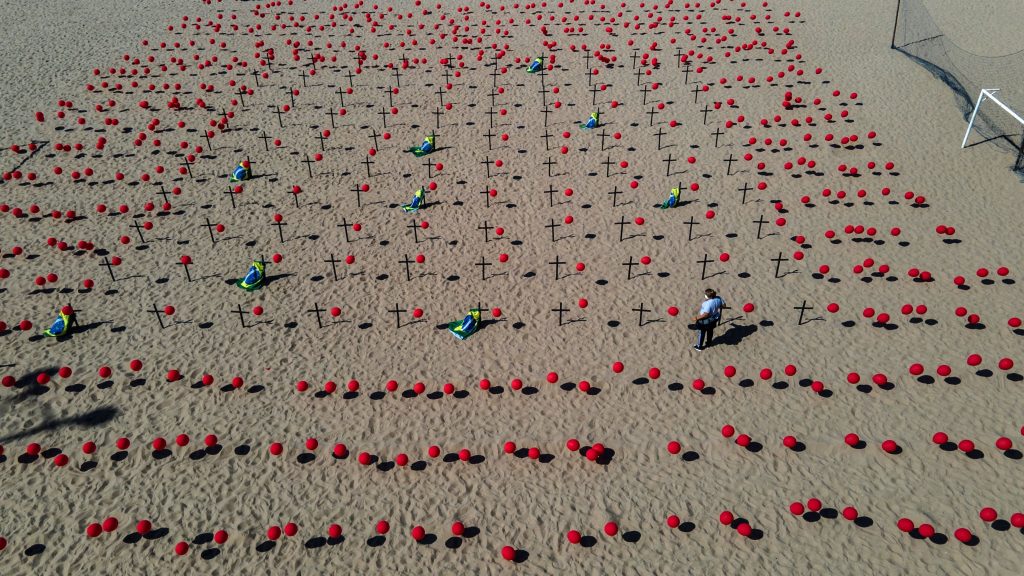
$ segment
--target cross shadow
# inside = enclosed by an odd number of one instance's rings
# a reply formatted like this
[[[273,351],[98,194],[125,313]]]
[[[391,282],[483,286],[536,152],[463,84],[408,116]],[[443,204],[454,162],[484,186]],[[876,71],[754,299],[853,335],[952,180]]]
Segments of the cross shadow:
[[[758,330],[757,325],[742,325],[732,324],[727,331],[715,338],[715,344],[733,345],[737,345],[745,338]]]

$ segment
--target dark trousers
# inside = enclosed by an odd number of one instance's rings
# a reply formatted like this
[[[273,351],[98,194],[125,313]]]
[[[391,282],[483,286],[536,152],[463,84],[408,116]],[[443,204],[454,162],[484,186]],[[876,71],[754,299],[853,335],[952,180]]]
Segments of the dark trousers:
[[[698,321],[694,325],[694,329],[698,331],[697,348],[705,348],[711,345],[713,338],[713,332],[718,323],[718,320],[707,319]]]

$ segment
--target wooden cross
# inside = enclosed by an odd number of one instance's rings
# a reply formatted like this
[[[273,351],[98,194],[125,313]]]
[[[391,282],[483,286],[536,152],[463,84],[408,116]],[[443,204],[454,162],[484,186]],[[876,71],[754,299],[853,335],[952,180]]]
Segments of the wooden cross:
[[[737,189],[738,192],[739,190],[742,194],[741,200],[741,204],[745,205],[747,196],[747,193],[753,190],[749,183],[744,183],[743,187]]]
[[[349,235],[349,230],[353,225],[352,223],[348,223],[346,218],[343,217],[342,222],[336,226],[343,228],[344,235],[346,243],[352,243]]]
[[[388,105],[389,107],[393,107],[393,97],[394,93],[392,87],[388,87],[385,91],[388,99],[389,104]]]
[[[492,151],[492,139],[497,135],[495,134],[489,130],[488,132],[484,134],[484,136],[487,140],[488,146],[488,151]]]
[[[560,279],[560,267],[567,263],[561,260],[559,256],[556,255],[556,257],[554,261],[548,263],[549,265],[553,265],[555,269],[555,279],[556,281]]]
[[[312,166],[316,161],[309,157],[307,152],[305,155],[305,159],[300,162],[306,164],[309,175],[312,179],[313,175]],[[321,147],[323,147],[323,138],[321,138]]]
[[[140,225],[137,221],[133,220],[133,224],[129,226],[136,231],[139,238],[140,244],[146,244],[143,234],[144,225]]]
[[[495,228],[492,226],[485,220],[481,226],[478,226],[478,230],[483,230],[484,232],[485,243],[489,243],[489,231]]]
[[[605,141],[608,136],[609,136],[604,128],[602,128],[601,132],[597,135],[600,137],[601,143],[601,152],[605,151]]]
[[[555,205],[553,199],[555,194],[559,193],[554,187],[554,186],[549,184],[549,188],[543,192],[549,195],[549,207],[553,207]]]
[[[341,263],[343,260],[336,259],[333,252],[328,259],[324,259],[323,261],[330,264],[334,281],[338,280],[337,268],[337,264]],[[347,234],[347,228],[346,231]]]
[[[550,151],[550,148],[549,141],[552,137],[552,135],[546,128],[541,138],[543,138],[545,142],[545,145],[546,151]]]
[[[543,164],[547,167],[548,177],[553,177],[551,167],[557,165],[557,161],[554,161],[550,155]]]
[[[315,315],[318,326],[318,328],[323,329],[323,324],[321,318],[321,313],[327,310],[319,307],[318,303],[314,303],[313,307],[305,312],[311,313]]]
[[[693,226],[701,224],[697,221],[696,221],[692,215],[688,221],[682,223],[688,225],[688,242],[693,240],[692,230],[693,232]]]
[[[771,260],[775,263],[775,278],[779,278],[779,274],[781,263],[788,261],[789,259],[783,257],[783,253],[779,251],[779,255]]]
[[[639,57],[639,53],[637,49],[634,49],[634,50],[631,56],[632,60],[632,63],[631,68],[635,69],[636,67],[636,62]]]
[[[498,113],[493,107],[490,107],[486,113],[488,115],[489,119],[489,129],[493,129],[494,127],[494,123],[493,121],[495,114],[499,114]]]
[[[640,263],[635,261],[631,255],[629,261],[621,264],[627,268],[627,280],[633,279],[632,272],[632,268],[640,264]]]
[[[762,239],[761,233],[764,224],[768,223],[763,214],[758,219],[752,222],[757,224],[757,232],[756,239],[758,240]]]
[[[239,303],[236,310],[231,312],[239,315],[240,322],[243,329],[247,327],[245,320],[245,315],[249,313],[248,311],[244,310]]]
[[[435,123],[436,129],[440,129],[441,125],[440,120],[444,113],[441,108],[437,107],[433,113],[435,117]]]
[[[644,326],[644,314],[651,311],[650,309],[646,309],[644,303],[641,303],[639,307],[631,309],[634,312],[638,312],[639,317],[639,321],[638,326],[640,327]]]
[[[700,111],[703,113],[703,124],[706,125],[707,123],[707,116],[709,112],[713,110],[713,109],[706,104],[705,104],[704,108]]]
[[[553,219],[551,219],[551,223],[544,226],[550,229],[551,233],[552,242],[557,242],[556,233],[556,229],[562,225],[558,223]]]
[[[654,134],[656,138],[657,142],[657,149],[659,152],[662,148],[662,140],[663,136],[667,134],[664,130],[662,126],[659,126],[659,131]]]
[[[691,64],[688,59],[683,65],[684,80],[684,84],[688,84],[688,77],[691,70]]]
[[[382,117],[383,125],[383,126],[386,130],[387,127],[387,117],[389,113],[388,109],[387,108],[382,106],[381,111],[377,114]]]
[[[336,128],[335,120],[335,116],[338,114],[334,111],[333,107],[329,107],[327,112],[325,114],[329,116],[332,129]]]
[[[707,278],[706,272],[708,264],[714,261],[706,253],[702,259],[697,262],[702,266],[701,276],[701,280],[706,280]]]
[[[727,176],[731,176],[731,167],[732,163],[736,162],[738,159],[734,157],[732,153],[730,152],[729,156],[723,160],[727,165]]]
[[[358,184],[354,184],[350,191],[355,192],[357,199],[357,208],[361,208],[361,195],[362,189]]]
[[[371,133],[370,137],[373,141],[373,147],[374,149],[378,149],[378,139],[381,135],[374,129],[371,129]]]
[[[719,137],[725,133],[718,128],[715,129],[717,130],[711,134],[715,137],[715,147],[718,148],[719,146]]]
[[[674,56],[677,66],[677,70],[681,65],[681,61],[683,53],[682,48],[677,46],[676,51]]]
[[[346,91],[340,86],[339,85],[337,94],[338,93],[340,100],[340,104],[343,108],[345,106],[345,102],[344,99]]]
[[[269,142],[272,138],[265,133],[265,131],[258,137],[264,141],[265,151],[269,152]]]
[[[353,80],[354,76],[355,76],[350,68],[347,68],[347,77],[349,85],[350,88],[354,88],[353,84]]]
[[[445,93],[444,89],[440,86],[439,85],[436,94],[438,95],[439,99],[439,106],[444,107],[445,103],[443,97]]]
[[[388,312],[395,314],[396,318],[396,328],[402,328],[401,319],[401,315],[408,310],[399,308],[398,304],[396,303],[393,309],[388,310]]]
[[[324,142],[328,139],[324,135],[322,131],[318,131],[316,137],[318,138],[322,152],[325,151],[325,146]]]
[[[600,91],[600,87],[596,85],[592,85],[590,91],[592,95],[592,105],[596,105],[596,96]]]
[[[366,168],[368,178],[372,177],[371,166],[375,163],[367,153],[363,162]]]
[[[698,97],[702,90],[699,84],[700,83],[694,83],[694,91],[693,89],[694,97],[694,103],[697,103]]]
[[[432,172],[434,164],[429,158],[425,158],[422,165],[426,167],[427,171],[427,178],[428,180],[433,178]]]
[[[622,194],[623,192],[618,190],[617,185],[615,185],[612,191],[611,190],[608,194],[612,196],[613,200],[613,207],[617,207],[617,196]]]
[[[407,281],[411,281],[411,272],[410,265],[415,262],[415,260],[411,260],[406,253],[403,260],[398,261],[405,266]]]
[[[300,75],[302,82],[303,88],[307,87],[307,85],[306,80],[307,76],[304,69],[300,69]]]
[[[642,68],[637,68],[635,74],[637,82],[637,86],[639,86],[642,84],[641,79],[643,77],[644,73]]]
[[[564,314],[570,310],[565,307],[563,303],[559,301],[558,307],[550,311],[557,313],[558,317],[558,326],[560,327],[564,325],[563,318]]]
[[[656,107],[652,106],[651,110],[646,113],[649,115],[650,121],[650,126],[653,127],[654,125],[654,116],[658,114]]]
[[[157,307],[154,302],[152,309],[148,311],[154,314],[158,321],[160,328],[163,329],[165,328],[162,318],[163,310]]]
[[[490,167],[493,162],[489,157],[486,157],[484,161],[480,162],[481,164],[485,165],[486,172],[486,176],[488,179],[491,178]]]
[[[642,96],[643,94],[642,102],[642,106],[646,106],[646,98],[648,94],[651,90],[650,89],[650,85],[646,83],[642,85]]]
[[[275,105],[275,109],[274,113],[276,114],[279,124],[279,127],[283,128],[283,123],[281,117],[283,113],[279,105]]]
[[[798,326],[804,325],[804,317],[805,311],[811,310],[815,307],[811,306],[808,306],[806,300],[803,300],[802,304],[799,306],[793,308],[799,311]]]
[[[610,167],[615,163],[611,160],[610,155],[607,155],[606,159],[600,163],[605,166],[606,170],[606,178],[610,176]]]
[[[485,199],[485,207],[489,208],[489,202],[491,195],[490,196],[490,191],[485,185],[484,188],[478,193],[481,194]]]
[[[288,224],[283,221],[276,221],[276,220],[271,223],[271,225],[276,226],[279,232],[280,241],[284,244],[285,240],[283,233],[283,227]]]
[[[624,229],[630,222],[624,217],[620,217],[619,221],[615,223],[619,228],[619,242],[622,242],[624,239]]]
[[[481,270],[482,282],[487,280],[486,270],[488,266],[493,264],[489,262],[482,256],[480,262],[473,265],[480,266]]]
[[[666,163],[666,177],[670,177],[672,175],[671,168],[672,164],[676,159],[673,158],[671,152],[670,152],[667,157],[662,161]]]
[[[407,227],[411,229],[414,237],[414,243],[418,244],[420,241],[418,237],[418,232],[420,228],[420,225],[416,223],[414,218]]]
[[[211,223],[208,217],[206,219],[206,224],[201,225],[201,227],[206,227],[210,235],[212,245],[216,246],[217,240],[214,231],[217,225],[218,224]]]

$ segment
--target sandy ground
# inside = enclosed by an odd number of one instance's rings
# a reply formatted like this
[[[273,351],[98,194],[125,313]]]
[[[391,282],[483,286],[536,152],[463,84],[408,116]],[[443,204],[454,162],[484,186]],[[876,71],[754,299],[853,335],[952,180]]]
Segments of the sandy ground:
[[[1021,315],[1016,277],[1024,264],[1016,236],[1018,180],[1006,169],[1012,158],[982,145],[960,151],[963,122],[950,94],[930,74],[888,48],[892,13],[870,2],[770,2],[780,32],[758,37],[776,51],[724,52],[755,37],[748,10],[735,1],[702,11],[704,21],[724,32],[723,11],[744,17],[727,43],[694,48],[715,55],[715,63],[688,78],[714,85],[695,100],[669,40],[689,50],[688,23],[608,36],[594,23],[576,36],[547,21],[555,51],[544,51],[540,29],[517,12],[507,42],[492,133],[510,135],[487,148],[493,50],[461,49],[429,32],[440,11],[410,20],[427,26],[406,37],[407,17],[371,34],[360,7],[354,33],[269,29],[273,19],[331,14],[329,3],[297,2],[254,16],[255,3],[162,3],[133,10],[118,2],[75,3],[75,20],[14,4],[16,40],[0,48],[5,75],[25,79],[5,88],[4,169],[38,174],[0,184],[0,202],[41,215],[0,214],[0,264],[11,276],[0,281],[0,363],[17,385],[0,390],[3,487],[0,491],[0,571],[6,574],[195,572],[221,574],[253,573],[796,574],[1014,574],[1024,554],[1023,534],[1005,523],[1021,504],[1018,460],[994,447],[997,437],[1020,440],[1019,373],[996,366],[1021,348],[1008,319]],[[698,354],[686,326],[705,286],[717,287],[729,304],[717,346]],[[583,49],[610,42],[617,61],[593,78],[609,87],[598,95],[607,141],[576,127],[592,109]],[[316,153],[354,63],[353,44],[380,58],[364,63],[311,178],[301,160]],[[139,81],[90,71],[123,65],[122,55],[189,64]],[[439,328],[478,303],[502,315],[463,343]],[[253,258],[277,254],[269,285],[251,294],[230,286]],[[39,337],[59,306],[78,308],[83,329],[63,342]],[[165,31],[184,16],[263,26],[258,36],[229,30]],[[640,49],[659,42],[645,106],[631,60],[630,37]],[[814,497],[830,511],[856,506],[860,521],[793,516],[788,504]],[[233,55],[259,70],[252,52],[272,47],[277,56],[261,84],[221,65]],[[443,97],[453,105],[436,129],[434,113],[449,51],[466,63]],[[439,136],[439,174],[403,151],[434,129]],[[226,173],[247,156],[256,172],[231,207]],[[402,73],[386,128],[378,114],[396,80],[384,63],[425,58]],[[427,209],[408,217],[397,206],[430,180],[438,184]],[[930,441],[936,431],[976,442],[980,454],[945,451]],[[519,65],[541,53],[557,57],[543,84]],[[902,517],[933,525],[941,535],[928,541],[899,532]],[[569,438],[609,448],[600,463],[565,449]],[[718,521],[724,509],[750,521],[757,538],[746,538]],[[235,115],[208,148],[199,131],[229,109]],[[121,522],[115,533],[88,540],[85,527],[113,515]],[[718,432],[726,423],[751,436],[760,450],[745,450]],[[303,87],[299,70],[310,71],[307,39],[327,58]],[[655,208],[679,182],[687,205],[666,212]],[[267,527],[297,523],[299,535],[267,544]],[[813,125],[759,127],[774,115],[815,118]],[[96,250],[59,252],[48,239],[94,242]],[[538,460],[501,453],[505,441],[541,450]],[[184,176],[179,141],[204,148]],[[891,271],[876,277],[852,271],[868,257]],[[391,134],[378,142],[371,177],[363,164],[374,132]],[[354,256],[335,282],[325,258]],[[473,6],[468,24],[509,18]],[[29,139],[47,143],[34,155],[6,150]],[[878,228],[872,241],[842,231],[847,224]],[[131,534],[141,518],[161,530],[140,541]],[[312,307],[342,310],[318,330]],[[556,14],[577,14],[611,15],[575,2]],[[792,112],[780,106],[787,89],[808,105]],[[160,50],[157,43],[191,40],[203,49]],[[450,539],[455,519],[473,527],[470,539]],[[545,150],[543,96],[550,106],[551,152]],[[158,435],[172,443],[171,455],[153,453],[149,445]],[[589,548],[568,543],[571,528],[595,539]],[[176,307],[162,330],[149,308]],[[503,239],[484,241],[483,223],[505,228]],[[876,326],[861,314],[868,306],[892,319]],[[280,127],[274,108],[291,104],[288,89],[300,90]],[[918,321],[899,312],[904,304],[928,306]],[[662,15],[693,19],[697,12],[677,4]],[[182,189],[162,213],[160,187]],[[402,258],[425,255],[407,282]],[[324,542],[331,522],[343,526],[345,540]],[[652,260],[630,280],[623,261]],[[998,509],[1003,524],[980,521],[985,505]],[[860,137],[847,147],[826,143],[828,134]],[[254,90],[235,105],[231,79]],[[372,538],[382,518],[392,526],[384,544]],[[408,535],[415,524],[434,536],[417,545]],[[56,209],[81,215],[71,222],[41,216]],[[970,547],[953,538],[961,526],[978,537]],[[779,442],[791,433],[806,446],[796,453]],[[735,98],[703,122],[703,106]],[[221,450],[201,451],[206,434],[217,434]],[[505,545],[521,550],[519,564],[500,558]],[[547,224],[571,216],[552,243]],[[911,281],[910,268],[931,272],[934,282]],[[767,82],[791,64],[805,74]],[[101,261],[122,257],[113,282]],[[57,99],[72,100],[74,110],[59,120]],[[202,224],[225,224],[214,245]],[[842,441],[852,431],[866,442],[858,451]],[[346,243],[341,219],[362,227]],[[301,63],[293,63],[288,40],[301,42]],[[126,89],[85,91],[105,79]],[[141,243],[131,223],[153,222]],[[50,272],[59,280],[40,289],[32,281]],[[903,447],[895,456],[879,449],[887,438]],[[69,173],[88,167],[95,174],[74,183]],[[44,451],[36,460],[22,455],[33,441]],[[330,455],[337,441],[349,447],[348,459]],[[363,451],[380,458],[372,467],[356,462]],[[956,307],[981,315],[967,327]],[[57,152],[55,144],[78,143],[82,152]],[[209,541],[218,529],[231,535],[223,546]],[[220,63],[197,70],[192,54]],[[907,374],[912,362],[924,365],[924,379]],[[191,283],[177,263],[191,255]],[[332,395],[317,394],[329,379],[340,386]],[[610,520],[621,528],[614,539],[601,531]],[[803,156],[817,167],[783,168]],[[859,176],[840,174],[838,164],[858,166]],[[188,448],[172,447],[181,432],[191,436]],[[177,542],[193,544],[185,557],[174,556]],[[953,237],[935,234],[939,224],[957,228]],[[124,455],[114,445],[121,436],[133,442]],[[476,456],[465,463],[453,455],[465,447]],[[92,457],[80,450],[86,440],[100,446]],[[665,103],[652,128],[647,110]],[[285,242],[270,222],[281,213]],[[268,454],[271,442],[284,443],[281,457]],[[714,259],[702,282],[699,259]],[[416,241],[406,225],[425,221]],[[772,257],[788,257],[777,278]],[[367,184],[360,208],[352,188]],[[184,110],[164,107],[176,93]],[[480,190],[498,190],[488,207]],[[674,513],[685,531],[665,526]],[[395,328],[394,306],[408,310]],[[768,220],[760,240],[753,220]],[[814,307],[797,324],[800,304]],[[688,241],[686,220],[699,221]],[[492,263],[481,280],[480,258]],[[353,378],[359,393],[342,393]]]

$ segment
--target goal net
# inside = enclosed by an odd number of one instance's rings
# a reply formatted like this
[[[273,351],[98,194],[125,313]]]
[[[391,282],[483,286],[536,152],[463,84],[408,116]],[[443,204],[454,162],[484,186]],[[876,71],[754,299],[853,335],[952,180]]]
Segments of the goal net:
[[[1012,169],[1024,178],[1024,127],[1013,114],[1008,114],[1006,108],[1024,117],[1024,50],[1001,56],[983,56],[967,50],[953,42],[938,24],[922,0],[899,0],[892,41],[892,47],[923,67],[950,88],[966,121],[972,120],[973,143],[986,142],[1012,153]],[[999,89],[998,100],[1005,106],[998,106],[989,101],[977,106],[983,89]]]

